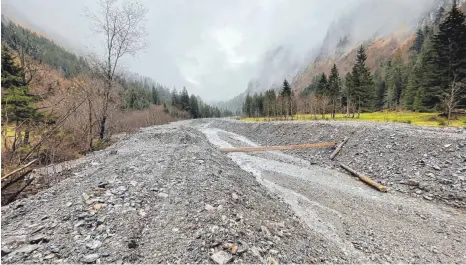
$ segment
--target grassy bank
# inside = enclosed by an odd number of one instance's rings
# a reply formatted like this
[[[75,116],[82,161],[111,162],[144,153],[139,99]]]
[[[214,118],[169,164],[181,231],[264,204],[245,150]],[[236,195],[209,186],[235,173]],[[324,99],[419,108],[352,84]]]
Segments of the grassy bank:
[[[436,127],[441,126],[447,126],[447,120],[438,113],[429,113],[407,112],[386,112],[362,113],[358,119],[356,114],[354,118],[348,117],[344,114],[336,114],[335,120],[350,121],[362,121],[385,122],[396,122],[405,123],[422,126],[432,126]],[[322,115],[302,114],[297,114],[292,117],[288,117],[287,120],[332,120],[330,114],[325,115],[323,118]],[[261,117],[243,118],[244,120],[253,121],[270,121],[283,120],[286,118],[282,117]],[[463,116],[455,120],[451,120],[448,126],[452,126],[457,127],[466,126],[466,117]]]

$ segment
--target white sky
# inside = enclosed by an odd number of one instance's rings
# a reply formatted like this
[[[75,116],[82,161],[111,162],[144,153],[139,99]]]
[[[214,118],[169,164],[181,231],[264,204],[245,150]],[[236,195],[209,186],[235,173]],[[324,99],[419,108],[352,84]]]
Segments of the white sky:
[[[229,99],[244,91],[249,80],[257,75],[261,67],[261,60],[265,53],[281,45],[299,55],[304,55],[308,51],[321,43],[331,22],[338,18],[343,12],[360,0],[209,0],[142,0],[148,11],[146,25],[150,47],[135,57],[129,57],[123,60],[123,68],[141,75],[150,77],[156,81],[167,86],[181,88],[185,85],[189,92],[200,96],[207,101]],[[89,24],[84,14],[84,8],[88,7],[92,10],[97,7],[95,0],[2,0],[2,8],[20,19],[29,21],[59,42],[80,50],[98,50],[99,43],[89,30]]]

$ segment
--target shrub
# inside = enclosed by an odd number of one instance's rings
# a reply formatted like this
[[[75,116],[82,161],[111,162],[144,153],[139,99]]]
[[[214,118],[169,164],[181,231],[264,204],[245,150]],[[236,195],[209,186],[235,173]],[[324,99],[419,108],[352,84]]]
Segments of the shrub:
[[[436,119],[438,123],[439,126],[445,126],[447,125],[447,121],[446,119],[441,117],[437,117]]]

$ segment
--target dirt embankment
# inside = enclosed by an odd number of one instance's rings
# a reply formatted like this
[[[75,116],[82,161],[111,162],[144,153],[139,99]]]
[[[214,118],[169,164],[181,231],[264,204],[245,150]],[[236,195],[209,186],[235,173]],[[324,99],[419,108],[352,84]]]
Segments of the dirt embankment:
[[[323,149],[294,150],[285,152],[305,159],[314,164],[340,170],[339,163],[344,163],[370,176],[379,182],[388,186],[391,192],[395,191],[432,201],[439,201],[455,207],[466,208],[466,130],[461,128],[447,128],[443,129],[422,127],[393,123],[345,122],[320,121],[314,122],[273,122],[257,123],[232,120],[215,120],[211,126],[243,135],[247,137],[261,145],[283,145],[333,141],[340,142],[347,136],[349,140],[335,160],[331,162],[329,150]]]

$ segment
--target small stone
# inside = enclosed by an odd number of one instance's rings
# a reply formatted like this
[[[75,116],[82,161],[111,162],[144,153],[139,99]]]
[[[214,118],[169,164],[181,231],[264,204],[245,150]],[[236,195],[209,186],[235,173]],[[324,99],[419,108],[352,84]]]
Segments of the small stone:
[[[406,183],[407,185],[412,186],[419,186],[419,181],[418,181],[414,179],[409,179]]]
[[[97,186],[100,188],[106,188],[106,187],[108,184],[108,182],[104,181],[100,181]]]
[[[415,191],[415,193],[419,195],[423,193],[423,191],[418,189],[418,190]]]
[[[446,148],[447,148],[453,145],[451,144],[447,144],[443,146]]]
[[[433,199],[431,196],[425,195],[422,197],[427,200],[432,201]]]
[[[1,250],[1,257],[8,255],[11,251],[10,249],[6,247],[2,247]]]
[[[98,218],[97,221],[97,225],[100,225],[104,223],[106,219],[106,217],[104,216],[102,216]]]
[[[234,201],[235,199],[235,201],[239,199],[239,197],[236,193],[232,193],[232,197]]]
[[[97,211],[104,207],[104,204],[98,203],[94,205],[93,204],[93,209]]]
[[[227,263],[228,262],[232,259],[232,256],[228,253],[224,251],[219,251],[210,256],[211,259],[218,264],[222,265]]]
[[[48,242],[48,237],[47,239],[46,235],[42,234],[37,234],[33,236],[29,239],[29,242],[32,244],[37,244],[41,242]]]
[[[271,232],[269,230],[266,226],[262,226],[260,227],[262,232],[265,233],[266,236],[269,237],[271,236]]]
[[[25,243],[27,240],[27,236],[25,235],[18,235],[20,236],[15,236],[3,237],[2,235],[2,240],[1,240],[2,245],[4,244],[8,245],[14,243]]]
[[[73,203],[72,202],[68,202],[66,205],[66,207],[69,207],[73,205]]]
[[[91,254],[84,256],[81,260],[82,262],[86,263],[90,264],[88,263],[93,263],[99,258],[99,254]]]
[[[39,248],[39,245],[35,244],[31,245],[27,245],[20,248],[16,250],[14,251],[18,253],[28,254]]]
[[[56,255],[52,253],[47,255],[43,258],[46,260],[54,258]]]
[[[108,153],[111,155],[115,155],[119,152],[116,150],[112,150]]]
[[[133,186],[137,186],[138,182],[137,182],[133,180],[132,182],[131,180],[130,184]]]
[[[167,198],[169,195],[165,193],[161,192],[158,194],[158,197],[165,198]]]
[[[139,212],[138,212],[141,217],[144,217],[148,214],[142,209],[140,209]]]
[[[273,257],[269,256],[267,260],[268,262],[268,264],[278,264],[278,261]]]
[[[438,171],[442,170],[441,169],[438,165],[433,165],[432,168]]]
[[[86,244],[86,247],[92,250],[94,250],[98,248],[102,245],[102,242],[97,240],[94,240]]]
[[[207,204],[205,206],[205,210],[208,211],[214,211],[215,209],[215,207],[211,206],[213,205]]]
[[[84,201],[88,201],[90,198],[90,196],[85,193],[83,193],[82,196]]]
[[[172,231],[175,232],[179,232],[179,229],[177,228],[173,228]]]

